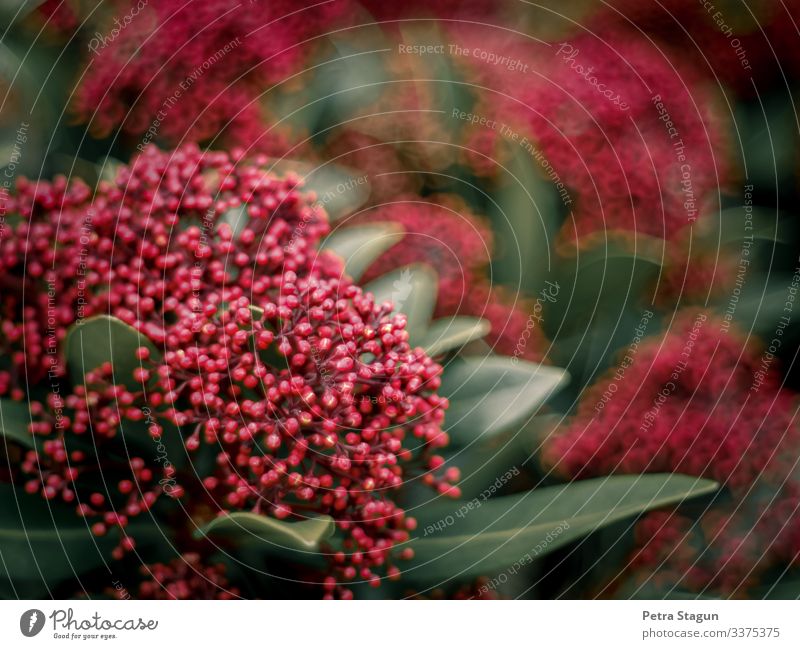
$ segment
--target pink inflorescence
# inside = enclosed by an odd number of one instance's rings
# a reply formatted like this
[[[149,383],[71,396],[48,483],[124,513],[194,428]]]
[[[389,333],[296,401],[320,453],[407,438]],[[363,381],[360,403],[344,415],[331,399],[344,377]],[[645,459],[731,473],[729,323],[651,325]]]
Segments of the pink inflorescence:
[[[253,511],[292,521],[321,513],[333,515],[345,539],[340,550],[332,552],[333,572],[323,581],[328,595],[351,596],[345,582],[365,580],[377,585],[382,575],[398,575],[394,561],[411,551],[393,552],[394,545],[407,539],[414,523],[389,497],[409,476],[418,475],[442,493],[457,496],[457,489],[431,471],[441,464],[434,451],[449,441],[441,428],[447,401],[436,394],[441,367],[409,344],[403,316],[391,316],[392,304],[378,304],[342,274],[341,260],[317,251],[317,242],[328,230],[327,217],[311,195],[301,194],[297,177],[277,178],[264,170],[265,157],[245,162],[240,154],[208,153],[188,145],[168,154],[151,147],[92,194],[83,184],[19,182],[18,193],[7,200],[6,209],[20,218],[0,247],[4,290],[4,351],[15,361],[12,370],[0,373],[0,392],[18,400],[31,399],[35,421],[30,431],[43,439],[42,452],[31,451],[22,469],[28,490],[79,504],[78,513],[98,521],[93,529],[99,536],[149,508],[164,494],[206,511]],[[133,327],[155,344],[135,350],[139,365],[130,377],[117,376],[109,364],[88,372],[85,385],[64,389],[58,403],[40,404],[19,388],[23,371],[43,379],[66,381],[63,358],[57,352],[71,323],[105,312]],[[101,470],[68,446],[91,425],[98,444],[118,439],[123,426],[141,426],[157,445],[168,430],[179,430],[191,457],[213,448],[217,460],[205,475],[181,474],[169,463],[148,466],[140,457],[124,460],[112,497],[82,493],[81,475]],[[117,554],[133,548],[134,540],[124,533]],[[116,471],[110,455],[101,463],[104,474]],[[54,410],[64,411],[56,426]]]
[[[527,303],[521,299],[514,300],[508,291],[492,285],[488,277],[488,268],[493,247],[493,237],[489,225],[468,210],[460,200],[430,198],[422,199],[406,196],[363,212],[353,219],[353,223],[370,222],[391,222],[401,225],[406,236],[376,260],[366,272],[364,280],[368,281],[399,267],[415,263],[428,263],[436,270],[439,280],[435,316],[471,315],[486,319],[492,325],[487,339],[499,353],[514,354],[521,336],[528,326]],[[546,346],[538,330],[526,344],[522,357],[531,360],[543,359]]]
[[[380,0],[361,0],[360,2],[377,20],[388,21],[389,26],[399,19],[440,17],[444,19],[463,20],[490,19],[499,13],[503,5],[489,0],[412,0],[402,4],[387,3]]]
[[[639,588],[655,587],[662,593],[672,589],[716,593],[724,596],[747,597],[758,586],[764,571],[797,566],[800,550],[800,530],[795,522],[800,508],[800,485],[794,480],[787,481],[779,491],[756,486],[750,494],[735,503],[718,506],[703,513],[698,522],[675,513],[657,512],[647,515],[635,526],[637,548],[630,560],[630,583]]]
[[[172,0],[138,6],[136,0],[118,3],[117,12],[129,19],[113,38],[108,37],[101,24],[89,63],[77,94],[75,110],[97,133],[107,133],[117,128],[135,135],[144,135],[145,142],[160,140],[172,143],[207,140],[227,131],[229,141],[256,146],[262,151],[280,137],[264,128],[259,102],[260,95],[273,84],[283,81],[300,68],[306,54],[330,26],[330,21],[348,7],[348,2],[299,2],[286,0],[237,4],[232,5],[224,0],[180,1]]]
[[[796,459],[791,450],[797,446],[796,395],[781,387],[774,360],[768,352],[760,353],[728,322],[699,310],[681,313],[665,336],[646,339],[610,374],[596,382],[582,397],[576,415],[561,433],[549,439],[544,451],[545,462],[566,477],[585,477],[617,473],[676,472],[712,478],[734,495],[733,504],[707,512],[695,527],[685,518],[656,514],[642,522],[639,531],[641,546],[632,565],[670,568],[658,576],[694,589],[717,588],[729,594],[747,586],[759,569],[776,561],[794,563],[800,550],[797,528],[794,522],[800,486],[796,478]]]
[[[437,203],[435,199],[407,196],[396,198],[391,202],[360,213],[352,223],[371,222],[391,222],[401,225],[406,235],[388,251],[378,258],[365,275],[365,282],[373,279],[393,268],[419,262],[428,263],[435,268],[439,276],[439,299],[451,308],[463,301],[473,277],[483,275],[489,263],[493,242],[493,236],[488,225],[468,210],[464,204],[451,200]]]
[[[798,35],[792,17],[800,7],[797,0],[777,2],[770,0],[757,0],[747,5],[730,5],[723,8],[701,3],[688,3],[681,0],[663,0],[658,3],[645,3],[634,0],[615,0],[599,8],[590,21],[590,30],[618,29],[632,25],[657,41],[658,46],[671,60],[689,62],[712,82],[718,81],[745,95],[754,95],[757,89],[782,74],[798,74],[800,60],[793,48],[787,45]]]
[[[645,38],[619,27],[598,34],[582,33],[560,43],[541,44],[469,25],[453,29],[453,38],[463,46],[477,46],[494,54],[496,59],[519,63],[518,67],[485,63],[473,57],[461,61],[475,80],[487,88],[472,113],[489,118],[492,129],[476,126],[468,139],[494,157],[492,140],[508,139],[510,147],[520,147],[530,155],[545,177],[568,188],[564,198],[574,218],[565,223],[564,235],[571,239],[611,230],[633,231],[670,239],[701,216],[716,201],[718,189],[731,181],[732,173],[727,121],[705,79],[691,69],[671,61]]]
[[[793,420],[794,394],[779,388],[779,378],[774,371],[762,372],[761,358],[732,327],[726,328],[723,321],[702,312],[683,313],[663,337],[653,337],[641,345],[632,359],[583,393],[576,417],[564,433],[552,439],[547,454],[550,462],[567,475],[600,475],[611,472],[673,471],[710,477],[738,490],[769,476],[779,463],[787,462],[786,445],[795,435]],[[784,477],[791,465],[781,466]]]
[[[80,18],[70,0],[45,0],[35,8],[34,14],[44,22],[44,28],[52,34],[65,37],[74,33],[78,28],[80,24]]]

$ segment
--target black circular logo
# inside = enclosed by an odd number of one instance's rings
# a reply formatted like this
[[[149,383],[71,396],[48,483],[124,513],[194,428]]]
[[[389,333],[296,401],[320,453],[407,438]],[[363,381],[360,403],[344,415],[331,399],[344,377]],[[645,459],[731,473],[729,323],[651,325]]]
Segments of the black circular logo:
[[[35,609],[30,609],[22,614],[20,621],[20,629],[23,635],[27,637],[32,637],[37,635],[42,629],[45,623],[45,615],[41,610]]]

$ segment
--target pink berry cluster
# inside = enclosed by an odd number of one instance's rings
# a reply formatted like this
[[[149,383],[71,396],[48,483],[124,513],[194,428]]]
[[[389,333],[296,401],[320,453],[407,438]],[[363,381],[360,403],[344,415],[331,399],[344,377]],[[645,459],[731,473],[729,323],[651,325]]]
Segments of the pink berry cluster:
[[[760,375],[763,356],[724,321],[702,312],[683,312],[663,337],[650,337],[625,363],[584,391],[575,418],[562,435],[553,438],[546,449],[548,462],[567,475],[594,476],[617,471],[629,473],[671,471],[710,477],[736,489],[746,488],[756,480],[789,475],[793,461],[787,450],[798,435],[793,417],[795,394],[780,388],[778,374],[773,370]]]
[[[443,460],[434,451],[449,442],[441,428],[447,401],[436,394],[441,367],[409,344],[403,316],[391,316],[392,304],[378,304],[343,275],[341,261],[316,249],[328,227],[326,215],[312,195],[300,193],[298,177],[277,178],[265,168],[266,158],[210,152],[189,145],[168,153],[150,147],[93,193],[82,183],[31,183],[23,180],[4,206],[15,218],[0,245],[4,295],[3,350],[15,363],[0,374],[0,393],[30,404],[35,421],[30,431],[44,446],[28,455],[19,470],[28,490],[79,504],[77,513],[95,520],[93,530],[98,536],[153,507],[162,495],[178,498],[189,512],[254,511],[289,522],[320,514],[332,514],[345,540],[331,551],[333,568],[324,581],[327,596],[351,596],[345,583],[360,579],[378,585],[382,575],[398,575],[394,561],[408,556],[410,550],[393,550],[415,525],[389,496],[413,476],[446,494],[457,497],[457,472],[435,475]],[[68,387],[61,347],[68,327],[95,314],[111,314],[148,338],[153,345],[132,350],[139,364],[130,376],[120,376],[109,363],[86,374],[86,385]],[[87,459],[71,447],[89,428],[99,445],[119,441],[121,430],[138,430],[151,446],[160,444],[168,430],[179,430],[191,458],[212,450],[217,460],[204,476],[127,455],[121,469],[109,467],[111,452]],[[39,403],[36,390],[22,391],[24,373],[35,373],[41,385],[58,380],[60,395]],[[84,492],[82,479],[102,472],[112,493]],[[116,555],[133,547],[133,539],[125,534]]]
[[[314,243],[329,229],[323,209],[297,193],[298,177],[275,178],[265,172],[266,157],[257,157],[252,165],[242,163],[243,154],[203,153],[190,145],[168,154],[151,147],[127,167],[120,168],[114,182],[101,181],[95,193],[79,180],[68,183],[63,177],[51,183],[19,180],[16,195],[5,197],[5,212],[19,219],[0,243],[4,295],[3,350],[11,357],[16,377],[26,371],[39,380],[49,371],[64,374],[51,351],[60,345],[70,324],[106,312],[139,329],[158,346],[167,342],[168,323],[190,304],[199,319],[209,306],[201,302],[205,286],[221,292],[209,300],[266,292],[275,273],[312,267],[317,256]],[[249,222],[234,242],[233,229],[221,217],[238,209]],[[320,270],[336,264],[324,256],[316,261]],[[179,342],[174,332],[169,342]]]
[[[209,599],[230,600],[240,596],[239,588],[230,585],[226,575],[225,565],[221,563],[210,565],[204,563],[199,553],[187,552],[167,563],[157,563],[141,567],[140,572],[143,578],[135,595],[137,599]],[[120,599],[127,599],[132,595],[124,590],[110,589],[111,594]]]
[[[733,496],[733,504],[708,511],[694,529],[688,519],[654,514],[639,526],[641,546],[633,565],[653,568],[665,561],[686,586],[702,588],[704,583],[728,593],[746,586],[758,570],[781,561],[794,564],[800,551],[800,528],[786,521],[795,520],[800,486],[796,476],[796,449],[800,436],[796,413],[797,395],[781,387],[775,361],[724,320],[701,311],[682,312],[663,337],[652,336],[623,358],[620,365],[585,391],[573,420],[544,446],[544,462],[566,477],[586,477],[620,473],[673,472],[713,478]],[[703,529],[708,549],[701,553],[695,535]]]
[[[129,521],[150,510],[163,493],[175,498],[183,495],[182,487],[164,488],[174,481],[175,469],[171,466],[152,466],[146,458],[134,451],[127,454],[111,451],[126,425],[141,419],[141,410],[133,405],[137,397],[122,386],[111,383],[112,370],[110,362],[86,374],[87,386],[75,385],[65,399],[51,392],[44,403],[30,399],[31,421],[29,432],[42,442],[39,449],[26,451],[19,468],[21,475],[25,476],[24,489],[31,494],[40,493],[46,500],[59,500],[75,506],[76,514],[87,519],[94,535],[100,537],[115,529],[120,529],[120,541],[111,553],[117,559],[135,548],[135,540],[128,530]]]
[[[189,312],[182,326],[197,331],[191,344],[167,352],[150,372],[158,381],[149,401],[173,424],[195,429],[185,442],[191,452],[205,446],[220,447],[214,472],[202,480],[206,492],[225,509],[257,511],[281,519],[329,512],[347,536],[344,550],[334,553],[334,574],[324,581],[327,594],[349,595],[339,584],[359,579],[380,584],[376,569],[383,567],[389,576],[399,573],[392,565],[393,545],[407,541],[415,523],[386,496],[404,484],[404,466],[416,465],[421,472],[438,469],[442,459],[432,451],[447,444],[447,435],[440,429],[447,401],[435,394],[441,369],[419,349],[410,349],[404,317],[390,317],[391,303],[378,304],[346,279],[297,276],[292,270],[281,275],[273,297],[259,300],[256,308],[246,296],[229,302],[227,311],[199,321]],[[456,496],[458,489],[428,471],[422,479],[445,494]],[[274,349],[276,366],[261,356]]]

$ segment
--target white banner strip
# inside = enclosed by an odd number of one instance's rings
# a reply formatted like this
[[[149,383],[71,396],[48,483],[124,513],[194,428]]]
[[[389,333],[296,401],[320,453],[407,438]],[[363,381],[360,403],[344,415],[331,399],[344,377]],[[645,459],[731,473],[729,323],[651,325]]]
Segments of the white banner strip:
[[[0,601],[0,647],[96,646],[136,649],[173,646],[224,647],[236,646],[349,648],[375,642],[384,647],[496,647],[513,642],[522,647],[584,646],[643,647],[649,646],[744,647],[800,647],[800,603],[796,601],[406,601],[323,602],[319,601],[199,601],[195,602],[129,601],[45,601]]]

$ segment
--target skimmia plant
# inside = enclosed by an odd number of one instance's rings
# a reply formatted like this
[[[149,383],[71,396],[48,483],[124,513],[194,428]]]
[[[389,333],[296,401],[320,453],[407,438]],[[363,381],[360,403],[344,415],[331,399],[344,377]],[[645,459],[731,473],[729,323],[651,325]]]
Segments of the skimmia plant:
[[[775,589],[796,598],[800,546],[796,352],[798,339],[797,121],[790,96],[800,76],[794,0],[721,3],[715,10],[683,0],[546,3],[437,0],[391,3],[368,0],[225,2],[221,0],[47,0],[0,7],[0,19],[9,20],[0,87],[0,352],[0,592],[4,596],[187,598],[405,598],[767,596]]]
[[[479,318],[456,316],[432,320],[439,283],[431,268],[416,264],[391,271],[360,288],[357,278],[401,236],[394,225],[375,222],[330,232],[325,209],[295,174],[275,175],[266,158],[204,151],[191,144],[166,153],[151,146],[94,188],[79,181],[21,182],[4,201],[6,227],[0,248],[0,280],[3,296],[0,386],[3,446],[9,461],[2,475],[3,589],[15,595],[126,593],[142,597],[200,598],[273,597],[279,594],[349,598],[378,587],[422,594],[440,586],[457,589],[511,568],[526,553],[544,554],[610,523],[714,489],[711,481],[672,475],[627,476],[497,496],[496,478],[515,467],[495,467],[492,479],[461,481],[459,466],[481,454],[483,446],[531,418],[568,379],[563,370],[502,356],[468,354],[466,348],[488,328]],[[125,583],[124,591],[111,586],[111,575]]]

